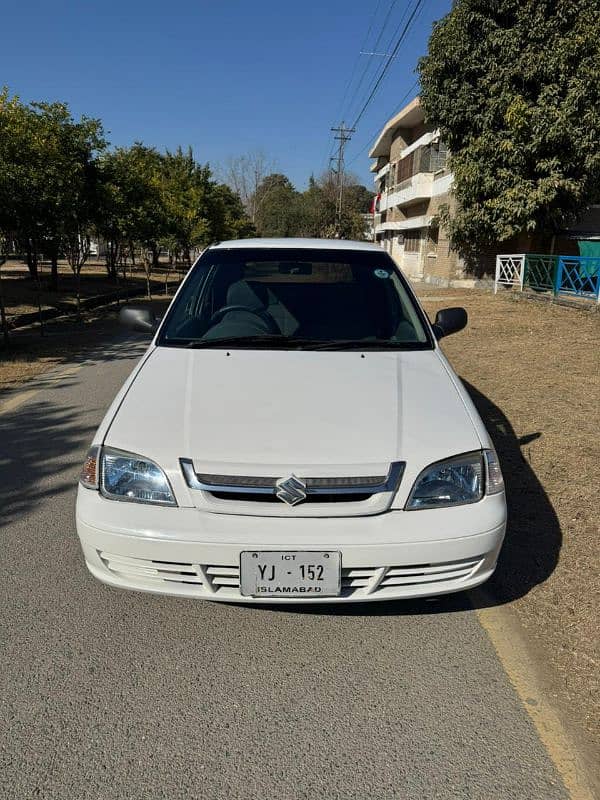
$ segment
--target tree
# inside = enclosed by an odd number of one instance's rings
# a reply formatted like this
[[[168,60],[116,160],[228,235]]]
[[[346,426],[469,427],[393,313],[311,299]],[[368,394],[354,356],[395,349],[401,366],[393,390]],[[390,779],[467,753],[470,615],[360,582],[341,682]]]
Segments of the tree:
[[[282,174],[274,173],[265,177],[258,187],[255,200],[257,209],[255,221],[259,235],[267,237],[288,237],[296,235],[298,224],[298,205],[299,195],[287,177]]]
[[[256,234],[255,228],[247,214],[241,199],[228,185],[220,183],[211,183],[208,201],[208,212],[210,225],[211,241],[219,241],[231,239],[247,238]]]
[[[308,188],[302,194],[296,190],[286,176],[278,173],[268,175],[258,187],[259,202],[256,218],[256,226],[260,236],[333,238],[339,235],[336,212],[338,193],[337,178],[333,172],[327,171],[318,179],[310,176]],[[350,175],[346,177],[346,184],[341,222],[341,237],[347,239],[363,239],[365,235],[365,221],[363,215],[369,211],[373,195],[366,187],[360,185],[354,176]]]
[[[4,297],[1,278],[1,269],[6,260],[9,247],[8,237],[0,231],[0,325],[2,332],[5,346],[8,346],[9,342],[9,331],[6,313]]]
[[[131,195],[134,191],[133,185],[134,181],[129,169],[129,162],[126,149],[121,148],[104,154],[98,161],[99,183],[99,211],[96,229],[99,236],[104,242],[107,273],[113,279],[117,278],[117,268],[122,258],[123,251],[133,236],[130,214]]]
[[[420,60],[421,99],[429,123],[438,128],[450,149],[457,209],[451,216],[447,207],[442,210],[442,222],[448,225],[453,242],[466,253],[480,244],[506,240],[522,232],[548,234],[565,227],[588,205],[600,196],[600,8],[595,0],[465,0],[456,0],[451,12],[434,26],[427,56]]]
[[[338,185],[335,173],[327,170],[318,180],[311,176],[308,187],[301,197],[300,235],[321,238],[332,238],[338,235],[337,214]],[[365,235],[365,223],[363,215],[369,211],[373,195],[367,188],[359,184],[355,176],[347,175],[345,181],[344,199],[339,233],[343,239],[363,239]]]
[[[166,210],[168,235],[166,243],[191,265],[190,250],[194,247],[203,247],[212,240],[209,208],[212,186],[210,166],[196,164],[191,147],[185,154],[179,147],[175,153],[167,153],[162,162],[162,182],[161,189]]]
[[[129,148],[118,148],[104,157],[101,164],[103,179],[102,195],[105,206],[105,221],[100,224],[100,231],[109,241],[110,260],[115,258],[115,253],[121,252],[125,244],[132,246],[136,241],[142,247],[143,255],[142,263],[146,276],[147,292],[150,297],[150,280],[153,271],[158,264],[161,243],[169,234],[169,213],[165,203],[163,157],[156,149],[137,142]]]
[[[83,117],[78,122],[72,118],[67,105],[60,103],[33,103],[23,106],[17,97],[10,98],[6,89],[0,95],[0,227],[13,232],[28,255],[28,264],[32,278],[37,276],[38,257],[42,250],[50,257],[52,271],[51,284],[56,287],[58,278],[58,257],[66,234],[84,223],[82,215],[86,215],[85,225],[90,222],[93,215],[90,206],[91,193],[88,186],[89,181],[94,179],[94,158],[105,146],[101,121]]]
[[[255,224],[258,211],[262,202],[265,198],[265,194],[259,192],[259,188],[267,176],[273,171],[274,164],[260,149],[240,156],[229,159],[226,166],[224,178],[225,182],[240,199],[252,223]]]

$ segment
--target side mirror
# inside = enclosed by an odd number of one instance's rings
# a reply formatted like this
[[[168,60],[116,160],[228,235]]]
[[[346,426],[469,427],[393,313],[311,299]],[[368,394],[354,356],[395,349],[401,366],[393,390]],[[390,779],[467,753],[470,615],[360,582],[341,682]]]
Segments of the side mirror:
[[[440,310],[437,314],[433,326],[434,333],[437,339],[457,332],[465,328],[467,324],[468,318],[466,310],[460,307],[453,307]]]
[[[152,309],[147,307],[140,307],[126,306],[121,309],[119,313],[119,323],[131,330],[146,333],[154,333],[157,328],[157,320]]]

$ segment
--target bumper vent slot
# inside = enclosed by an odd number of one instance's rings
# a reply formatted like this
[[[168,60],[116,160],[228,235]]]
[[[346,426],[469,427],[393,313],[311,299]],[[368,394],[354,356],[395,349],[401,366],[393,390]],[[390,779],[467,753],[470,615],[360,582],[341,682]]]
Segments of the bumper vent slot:
[[[167,585],[176,584],[185,585],[192,594],[207,597],[220,593],[232,599],[241,598],[239,566],[207,565],[142,559],[100,552],[98,554],[107,570],[129,581],[134,585]],[[348,598],[373,597],[391,595],[400,587],[409,587],[421,584],[429,585],[445,582],[459,582],[473,575],[482,564],[482,557],[459,561],[433,564],[380,567],[342,568],[341,583],[341,597]]]

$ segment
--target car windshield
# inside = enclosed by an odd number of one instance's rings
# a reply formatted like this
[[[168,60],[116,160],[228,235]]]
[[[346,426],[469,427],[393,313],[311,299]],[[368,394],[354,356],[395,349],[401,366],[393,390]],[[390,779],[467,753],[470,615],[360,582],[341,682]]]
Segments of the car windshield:
[[[382,251],[333,249],[241,248],[210,248],[199,259],[173,304],[162,326],[157,344],[165,346],[209,348],[224,347],[274,349],[430,349],[432,343],[422,315],[390,257]]]

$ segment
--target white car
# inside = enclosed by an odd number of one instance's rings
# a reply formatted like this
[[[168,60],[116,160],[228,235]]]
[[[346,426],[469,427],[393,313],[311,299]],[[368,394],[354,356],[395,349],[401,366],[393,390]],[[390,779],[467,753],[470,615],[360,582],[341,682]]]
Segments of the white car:
[[[440,311],[431,326],[403,275],[384,251],[374,244],[334,240],[259,240],[227,241],[206,249],[190,271],[159,325],[150,309],[124,309],[120,316],[131,328],[153,332],[153,342],[116,397],[97,432],[82,471],[77,502],[77,527],[88,569],[100,580],[115,587],[220,601],[285,603],[371,601],[439,595],[475,587],[493,574],[505,532],[506,506],[502,474],[492,442],[471,400],[438,346],[439,339],[466,326],[466,311],[456,308]]]

